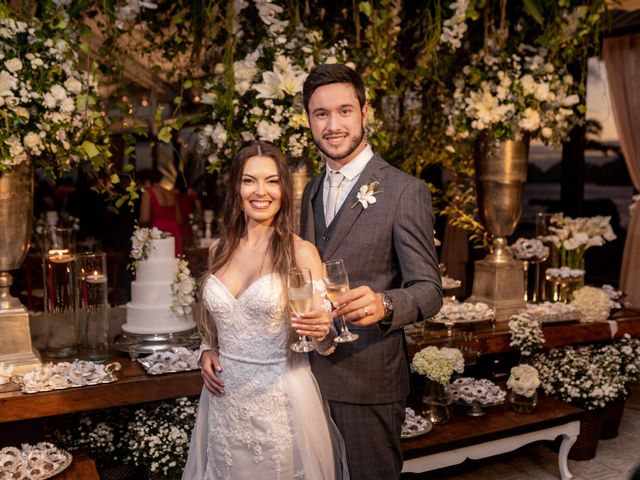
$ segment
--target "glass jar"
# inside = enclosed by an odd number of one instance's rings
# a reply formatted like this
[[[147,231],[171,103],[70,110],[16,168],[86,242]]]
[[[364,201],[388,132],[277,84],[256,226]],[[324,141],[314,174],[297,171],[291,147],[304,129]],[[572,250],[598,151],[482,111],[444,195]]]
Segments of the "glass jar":
[[[453,409],[453,396],[447,385],[434,381],[428,379],[425,392],[423,398],[424,416],[430,420],[434,424],[441,424],[445,423],[450,419]]]
[[[510,405],[512,410],[518,413],[525,414],[532,413],[536,406],[538,400],[537,395],[537,391],[534,392],[532,396],[527,396],[515,393],[512,389],[509,395],[509,399]]]

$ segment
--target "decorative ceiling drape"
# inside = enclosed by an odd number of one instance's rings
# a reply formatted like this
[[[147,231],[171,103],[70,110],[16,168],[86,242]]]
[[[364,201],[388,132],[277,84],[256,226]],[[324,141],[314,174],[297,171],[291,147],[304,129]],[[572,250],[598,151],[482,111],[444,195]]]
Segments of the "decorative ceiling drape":
[[[640,77],[640,33],[621,37],[607,38],[604,42],[603,57],[607,73],[610,97],[612,101],[612,108],[622,150],[635,190],[640,192],[640,89],[637,84]],[[620,275],[620,289],[628,294],[628,299],[634,307],[640,307],[640,195],[635,195],[630,210],[630,216]]]

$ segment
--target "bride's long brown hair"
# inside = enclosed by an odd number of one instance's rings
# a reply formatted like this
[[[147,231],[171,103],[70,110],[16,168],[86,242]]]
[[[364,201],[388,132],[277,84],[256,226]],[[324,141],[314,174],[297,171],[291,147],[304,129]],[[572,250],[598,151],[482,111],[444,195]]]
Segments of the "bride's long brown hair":
[[[251,141],[243,145],[235,155],[230,166],[228,187],[223,210],[223,232],[218,242],[209,252],[208,270],[200,281],[200,298],[202,298],[202,288],[209,277],[227,264],[235,252],[241,238],[246,235],[247,222],[243,211],[240,190],[242,176],[246,162],[249,158],[258,156],[271,158],[276,163],[281,191],[281,205],[272,222],[273,232],[269,247],[272,271],[281,277],[282,285],[286,285],[288,269],[295,265],[292,196],[292,180],[283,152],[272,143],[265,141]],[[205,341],[213,348],[217,350],[215,324],[207,318],[206,308],[202,308],[203,314],[198,317],[198,328]]]

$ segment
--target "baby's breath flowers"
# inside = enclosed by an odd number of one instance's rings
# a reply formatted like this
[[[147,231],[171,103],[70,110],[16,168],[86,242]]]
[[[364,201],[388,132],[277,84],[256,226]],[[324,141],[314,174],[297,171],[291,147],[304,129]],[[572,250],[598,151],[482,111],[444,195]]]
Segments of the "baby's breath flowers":
[[[541,328],[539,322],[534,319],[527,313],[520,313],[511,316],[508,322],[511,337],[510,346],[520,349],[521,355],[527,357],[533,354],[545,341],[543,333]]]

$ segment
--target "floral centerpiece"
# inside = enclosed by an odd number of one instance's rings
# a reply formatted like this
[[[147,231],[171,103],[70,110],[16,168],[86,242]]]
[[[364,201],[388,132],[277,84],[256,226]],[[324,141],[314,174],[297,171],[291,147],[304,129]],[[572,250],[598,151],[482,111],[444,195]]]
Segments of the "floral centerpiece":
[[[460,350],[456,348],[443,347],[439,349],[434,346],[429,346],[424,348],[415,354],[411,364],[413,371],[429,379],[442,385],[448,385],[454,372],[462,374],[464,370],[464,358]]]
[[[0,174],[10,171],[13,167],[31,162],[53,176],[76,166],[85,166],[92,171],[108,164],[108,133],[105,128],[103,117],[97,109],[97,84],[90,70],[79,68],[78,49],[66,32],[64,22],[37,23],[17,21],[11,18],[0,18],[0,105],[3,111],[3,119],[0,129]]]
[[[459,349],[446,347],[438,348],[434,346],[427,346],[415,354],[411,364],[412,370],[428,379],[427,388],[423,397],[424,411],[425,416],[435,424],[448,422],[452,412],[453,396],[452,392],[448,386],[454,373],[462,374],[464,370],[464,357]]]
[[[509,378],[507,382],[507,386],[510,390],[510,405],[513,410],[518,413],[531,413],[537,404],[537,389],[540,385],[539,375],[537,369],[530,365],[525,364],[516,366],[511,369]]]
[[[507,382],[507,387],[517,394],[526,397],[533,397],[537,389],[540,385],[540,380],[538,371],[534,366],[524,364],[522,365],[517,365],[511,369],[509,378]]]
[[[551,234],[540,238],[545,241],[550,241],[560,252],[560,261],[561,265],[576,269],[584,269],[584,255],[586,250],[594,246],[602,246],[607,241],[615,240],[616,236],[610,224],[611,216],[579,217],[575,218],[564,216],[561,212],[551,217],[548,229]]]
[[[606,292],[599,288],[588,286],[583,286],[573,292],[573,298],[570,304],[581,312],[581,321],[586,323],[602,321],[605,321],[609,318],[611,303],[610,299]]]
[[[564,66],[556,65],[545,59],[546,50],[521,43],[514,51],[485,48],[472,55],[469,62],[454,79],[455,89],[451,98],[446,101],[444,106],[448,122],[446,134],[455,140],[471,138],[481,132],[490,131],[497,140],[520,140],[526,135],[540,138],[544,143],[561,144],[580,117],[576,113],[580,100],[574,80]]]
[[[530,314],[524,312],[512,315],[509,319],[508,324],[510,335],[510,346],[519,349],[522,356],[527,357],[531,356],[546,341],[540,325]]]

